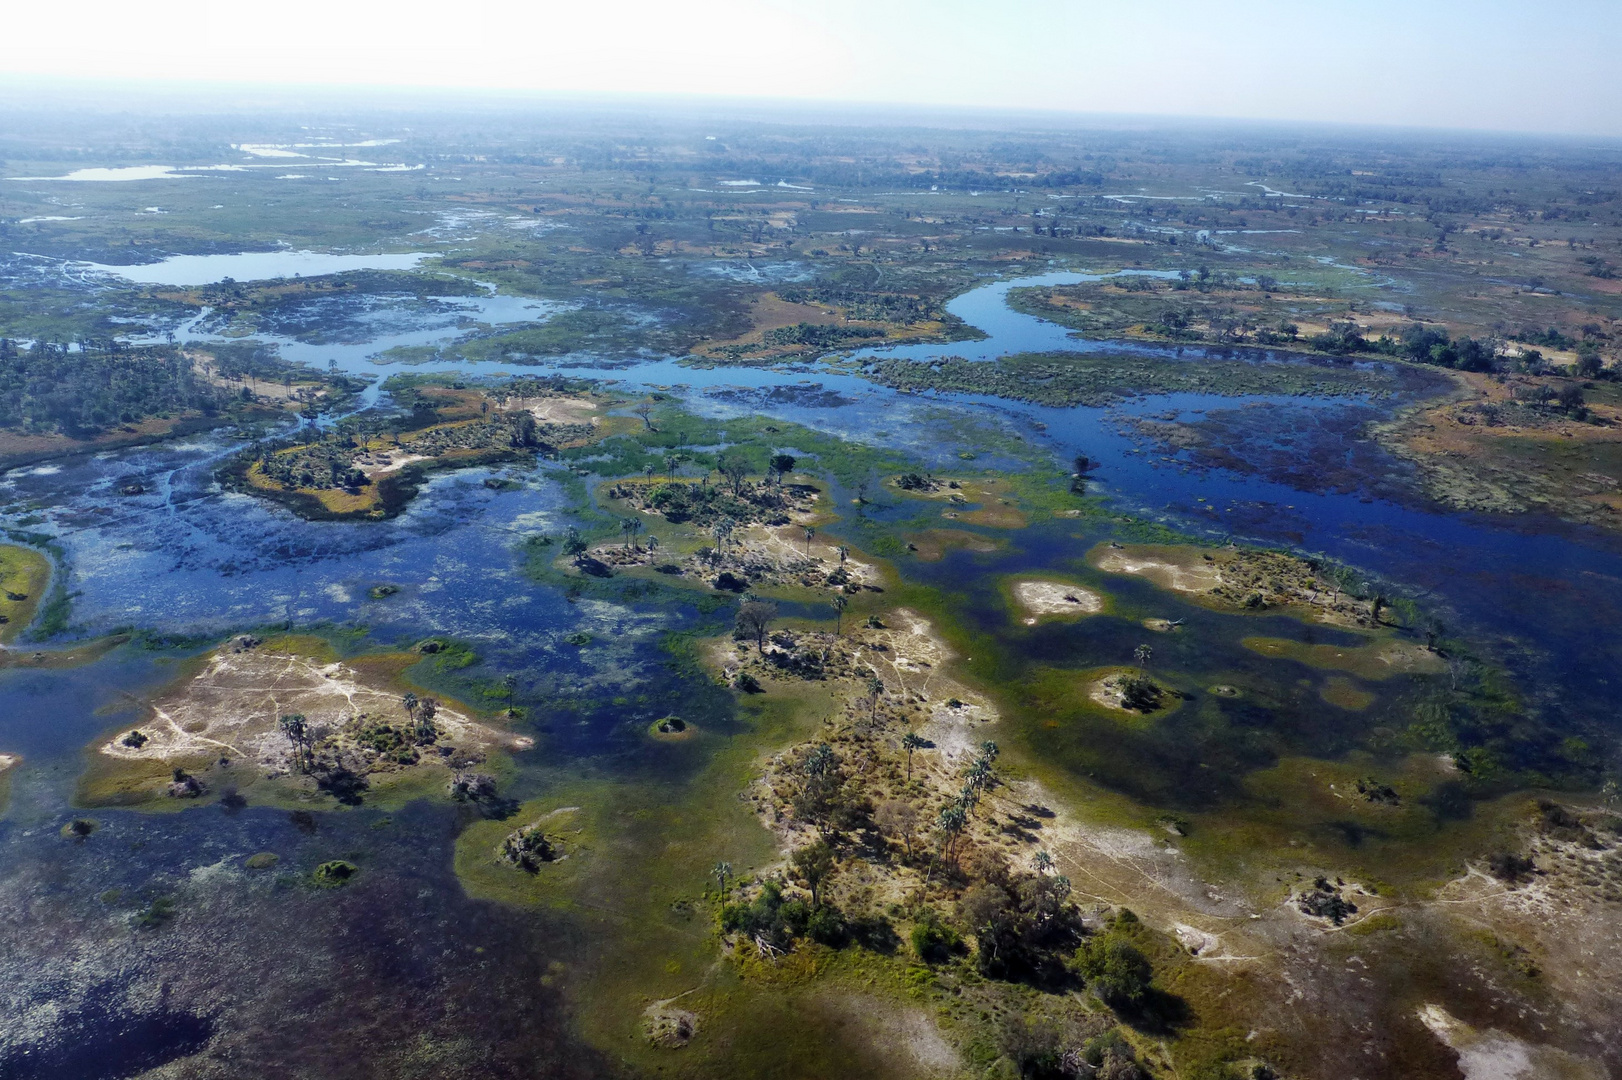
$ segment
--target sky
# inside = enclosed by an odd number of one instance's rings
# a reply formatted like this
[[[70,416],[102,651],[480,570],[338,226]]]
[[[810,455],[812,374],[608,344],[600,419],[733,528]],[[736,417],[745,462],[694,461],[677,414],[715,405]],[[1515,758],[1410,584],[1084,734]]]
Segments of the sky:
[[[279,0],[273,5],[230,0],[55,0],[6,5],[0,75],[296,87],[353,86],[646,95],[691,95],[1455,128],[1622,137],[1622,0],[1066,0],[608,0],[463,0],[454,4],[421,0]]]

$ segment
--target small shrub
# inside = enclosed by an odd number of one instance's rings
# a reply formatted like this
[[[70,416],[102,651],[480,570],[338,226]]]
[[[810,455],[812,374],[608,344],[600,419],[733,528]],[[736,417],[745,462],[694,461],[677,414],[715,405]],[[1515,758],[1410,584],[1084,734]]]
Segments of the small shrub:
[[[344,884],[351,879],[357,871],[357,867],[345,860],[332,860],[319,865],[312,874],[312,878],[317,885],[324,887],[336,887]]]
[[[914,953],[927,963],[942,963],[962,948],[962,940],[957,931],[943,922],[933,908],[926,908],[916,916],[914,925],[910,933],[910,940]]]

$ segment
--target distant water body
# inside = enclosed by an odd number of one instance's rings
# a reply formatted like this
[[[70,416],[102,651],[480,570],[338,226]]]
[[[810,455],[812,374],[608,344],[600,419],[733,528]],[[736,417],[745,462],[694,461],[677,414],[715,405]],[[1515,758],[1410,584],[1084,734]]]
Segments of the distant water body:
[[[302,250],[280,250],[269,252],[171,256],[156,262],[124,266],[94,263],[84,264],[92,269],[140,284],[191,287],[216,283],[226,278],[246,282],[298,276],[317,276],[364,270],[411,270],[431,255],[423,252],[391,254],[333,254]]]

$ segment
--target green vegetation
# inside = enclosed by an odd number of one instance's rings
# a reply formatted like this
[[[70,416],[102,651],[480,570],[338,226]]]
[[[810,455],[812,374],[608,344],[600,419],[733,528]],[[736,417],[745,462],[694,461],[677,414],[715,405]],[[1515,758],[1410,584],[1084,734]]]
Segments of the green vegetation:
[[[47,587],[51,580],[51,562],[43,553],[32,548],[9,544],[0,544],[0,643],[9,643],[28,629],[46,596]],[[46,614],[52,629],[61,620],[53,617],[50,609],[56,603],[55,594],[66,590],[54,590]]]
[[[1268,395],[1382,397],[1395,392],[1400,384],[1391,374],[1371,369],[1319,363],[1266,364],[1209,358],[1187,360],[1126,354],[1074,353],[1025,353],[982,362],[951,358],[936,363],[888,358],[872,365],[873,378],[885,385],[910,392],[937,391],[991,395],[1053,407],[1100,406],[1142,394],[1199,393],[1225,396]]]
[[[343,860],[332,860],[319,864],[312,873],[312,880],[318,887],[333,888],[346,884],[355,874],[358,868],[353,864]]]
[[[21,351],[10,341],[0,340],[0,427],[30,433],[60,433],[76,439],[88,439],[116,427],[192,411],[210,415],[228,407],[232,394],[199,378],[190,361],[172,349],[154,348],[131,349],[111,340],[95,352],[70,353],[46,342]]]

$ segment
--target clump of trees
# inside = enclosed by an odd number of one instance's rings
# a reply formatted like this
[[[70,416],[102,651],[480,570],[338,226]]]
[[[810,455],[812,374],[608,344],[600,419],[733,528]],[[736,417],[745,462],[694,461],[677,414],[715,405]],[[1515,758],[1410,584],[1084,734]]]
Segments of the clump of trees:
[[[1320,876],[1315,881],[1311,889],[1303,891],[1296,899],[1302,913],[1329,920],[1335,926],[1341,926],[1348,917],[1358,911],[1357,905],[1344,897],[1341,892],[1341,882],[1330,883],[1326,877]]]
[[[808,346],[815,349],[833,349],[848,345],[853,342],[870,340],[884,337],[884,331],[877,328],[856,326],[816,324],[802,322],[791,326],[776,328],[765,332],[763,339],[767,345],[780,346]]]
[[[1128,1012],[1141,1008],[1150,996],[1153,973],[1152,964],[1134,942],[1133,935],[1139,921],[1129,909],[1120,909],[1104,932],[1092,936],[1075,952],[1070,962],[1070,970],[1085,980],[1092,993],[1114,1009]]]
[[[576,433],[573,425],[543,430],[528,411],[501,413],[443,426],[432,426],[436,418],[431,411],[381,427],[371,419],[353,418],[326,432],[306,427],[290,440],[262,443],[251,453],[262,475],[285,488],[313,490],[340,489],[356,492],[372,483],[356,462],[377,442],[407,448],[413,454],[432,459],[453,452],[498,454],[555,452],[556,445],[548,439],[565,439]]]
[[[820,905],[785,896],[783,882],[768,877],[752,900],[724,904],[720,919],[724,932],[742,934],[767,956],[787,950],[797,938],[806,938],[836,947],[846,943],[847,931],[844,916],[832,905]]]
[[[546,834],[539,823],[532,823],[516,830],[503,839],[497,853],[502,860],[529,873],[537,873],[542,864],[555,861],[563,856],[563,846],[561,840]]]
[[[76,439],[91,438],[119,426],[192,411],[211,416],[230,405],[232,391],[211,385],[197,374],[191,361],[171,346],[128,347],[114,339],[84,343],[71,353],[65,346],[42,341],[23,349],[10,339],[0,339],[0,427],[35,433],[60,433]]]
[[[1014,872],[1001,856],[982,851],[980,864],[974,868],[978,882],[967,889],[958,903],[958,915],[975,937],[978,968],[987,977],[1031,982],[1038,985],[1060,985],[1067,981],[1066,956],[1080,944],[1083,930],[1079,909],[1069,901],[1071,886],[1066,877],[1039,872]]]

